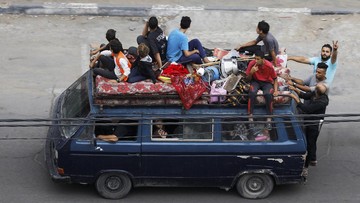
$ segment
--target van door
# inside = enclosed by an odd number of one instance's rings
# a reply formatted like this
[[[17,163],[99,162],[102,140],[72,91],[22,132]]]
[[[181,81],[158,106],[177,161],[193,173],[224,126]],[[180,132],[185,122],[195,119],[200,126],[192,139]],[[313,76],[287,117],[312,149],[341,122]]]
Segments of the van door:
[[[185,185],[190,186],[194,184],[194,181],[198,181],[197,185],[201,184],[205,186],[218,185],[216,184],[218,174],[217,169],[217,154],[213,152],[216,147],[213,142],[213,128],[212,119],[187,119],[183,120],[169,119],[153,120],[153,124],[145,125],[151,133],[151,137],[144,139],[142,147],[142,168],[144,180],[143,185],[173,185],[178,186]],[[162,130],[166,131],[166,136],[162,133],[157,133],[158,127],[162,126]]]
[[[133,175],[138,175],[140,170],[141,131],[141,127],[138,120],[118,120],[117,122],[105,124],[103,123],[96,123],[92,126],[88,127],[80,134],[91,135],[92,139],[82,138],[85,136],[80,136],[72,142],[70,149],[71,158],[70,162],[72,166],[72,173],[76,174],[80,174],[83,176],[96,176],[102,171],[124,171]],[[107,141],[100,139],[95,139],[94,135],[98,137],[100,132],[102,136],[110,135],[112,131],[119,139],[116,141]]]

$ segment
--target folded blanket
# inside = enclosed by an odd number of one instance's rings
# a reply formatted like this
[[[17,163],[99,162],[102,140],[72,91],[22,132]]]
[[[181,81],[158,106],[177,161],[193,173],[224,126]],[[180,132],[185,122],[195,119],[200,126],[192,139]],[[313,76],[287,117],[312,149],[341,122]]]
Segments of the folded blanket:
[[[95,84],[96,86],[96,90],[95,92],[97,96],[102,96],[117,95],[121,94],[122,95],[126,95],[149,94],[177,94],[177,93],[174,87],[170,84],[159,82],[158,82],[154,84],[150,81],[142,81],[134,83],[120,82],[121,83],[109,82],[111,80],[100,76],[98,76],[97,75]]]

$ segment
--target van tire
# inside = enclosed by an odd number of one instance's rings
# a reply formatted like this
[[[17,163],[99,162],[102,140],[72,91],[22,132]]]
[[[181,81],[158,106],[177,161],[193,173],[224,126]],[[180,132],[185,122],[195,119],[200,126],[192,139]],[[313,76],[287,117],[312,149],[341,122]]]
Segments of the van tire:
[[[96,188],[99,194],[103,197],[109,199],[119,199],[125,197],[130,191],[132,187],[132,183],[128,175],[120,173],[111,172],[109,173],[105,173],[98,177],[98,178],[96,182]]]
[[[238,192],[242,197],[250,199],[259,199],[266,198],[272,192],[274,185],[274,183],[273,178],[266,174],[245,174],[239,178],[236,187]]]

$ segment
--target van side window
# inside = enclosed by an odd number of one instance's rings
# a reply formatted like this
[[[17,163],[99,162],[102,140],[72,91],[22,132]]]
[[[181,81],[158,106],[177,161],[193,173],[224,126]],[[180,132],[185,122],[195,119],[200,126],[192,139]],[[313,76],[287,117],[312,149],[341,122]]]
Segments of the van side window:
[[[159,120],[155,120],[153,121],[152,130],[152,138],[170,138],[174,136],[174,133],[167,132],[170,130],[170,125],[164,125],[164,121],[160,119]],[[174,131],[173,129],[172,131]]]
[[[105,121],[97,121],[94,130],[94,134],[97,139],[107,141],[113,142],[120,141],[135,141],[137,137],[139,122],[140,121],[134,120],[121,120],[111,119],[113,120]]]
[[[180,121],[176,119],[158,119],[152,121],[152,138],[178,138],[182,137],[183,126],[181,124],[180,126]]]
[[[167,140],[184,140],[182,141],[191,140],[213,140],[213,130],[212,119],[158,119],[152,121],[152,140],[157,140],[157,141],[166,139]]]
[[[271,130],[266,129],[265,124],[261,123],[246,123],[240,119],[229,118],[227,119],[222,119],[221,124],[222,129],[221,132],[221,136],[223,141],[265,141],[276,140],[277,138],[276,129],[272,128]]]
[[[213,134],[213,130],[212,119],[187,119],[183,121],[185,122],[184,123],[183,138],[186,139],[212,139]]]

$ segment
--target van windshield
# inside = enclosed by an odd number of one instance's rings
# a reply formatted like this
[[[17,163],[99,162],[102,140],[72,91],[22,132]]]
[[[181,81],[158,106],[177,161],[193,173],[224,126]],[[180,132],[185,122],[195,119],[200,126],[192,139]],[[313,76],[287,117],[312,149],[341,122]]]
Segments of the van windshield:
[[[75,118],[84,118],[88,115],[90,111],[90,107],[88,93],[87,77],[85,76],[88,74],[85,74],[81,77],[66,90],[62,103],[61,110],[61,118],[66,119],[75,119],[73,120],[67,120],[61,122],[62,126],[62,135],[68,138],[72,136],[76,131],[79,127],[79,125],[75,125],[84,122]]]

